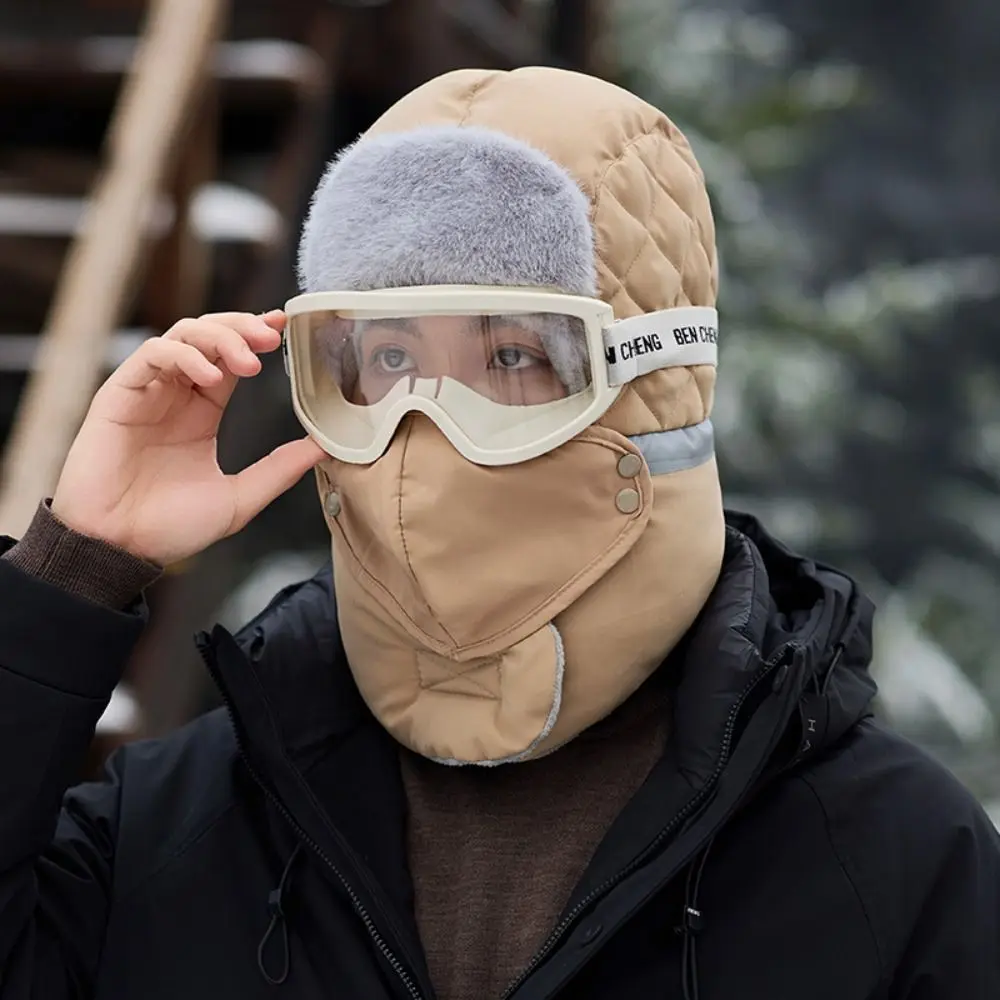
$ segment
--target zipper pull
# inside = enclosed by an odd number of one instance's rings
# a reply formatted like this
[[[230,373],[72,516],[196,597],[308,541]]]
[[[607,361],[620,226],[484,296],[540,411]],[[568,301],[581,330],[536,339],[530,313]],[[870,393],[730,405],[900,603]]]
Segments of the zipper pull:
[[[289,878],[292,867],[302,849],[300,842],[293,850],[283,871],[277,887],[268,894],[268,911],[270,915],[270,922],[259,944],[257,953],[258,967],[264,979],[271,985],[281,985],[287,980],[290,970],[290,951],[287,921],[283,906],[284,894],[289,883]],[[274,976],[268,970],[265,952],[271,937],[280,929],[280,971]]]

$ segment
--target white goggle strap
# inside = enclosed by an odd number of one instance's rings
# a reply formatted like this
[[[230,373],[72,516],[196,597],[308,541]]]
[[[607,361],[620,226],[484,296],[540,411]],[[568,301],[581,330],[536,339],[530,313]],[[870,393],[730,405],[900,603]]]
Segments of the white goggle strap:
[[[716,309],[709,307],[678,307],[616,321],[603,332],[609,386],[620,386],[648,373],[665,368],[698,365],[717,365],[718,345],[718,315]]]

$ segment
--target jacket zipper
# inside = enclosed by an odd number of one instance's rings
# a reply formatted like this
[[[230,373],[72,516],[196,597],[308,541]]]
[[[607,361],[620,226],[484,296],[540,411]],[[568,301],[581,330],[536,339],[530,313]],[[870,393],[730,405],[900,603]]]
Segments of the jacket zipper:
[[[425,1000],[403,965],[381,935],[366,908],[346,878],[321,847],[309,836],[278,797],[267,785],[251,763],[246,752],[228,693],[219,679],[218,673],[207,652],[199,645],[199,651],[206,666],[216,683],[230,718],[239,755],[252,779],[303,843],[332,871],[351,901],[354,908],[379,951],[402,982],[413,1000]]]
[[[765,663],[763,668],[741,693],[729,712],[720,755],[717,764],[705,785],[675,816],[667,826],[663,828],[650,845],[627,866],[593,890],[564,917],[518,977],[505,990],[499,1000],[508,1000],[549,955],[569,928],[583,912],[602,896],[609,892],[642,864],[702,802],[715,785],[724,769],[731,751],[737,716],[744,702],[762,681],[773,672],[788,650],[796,644],[790,640],[777,650]]]

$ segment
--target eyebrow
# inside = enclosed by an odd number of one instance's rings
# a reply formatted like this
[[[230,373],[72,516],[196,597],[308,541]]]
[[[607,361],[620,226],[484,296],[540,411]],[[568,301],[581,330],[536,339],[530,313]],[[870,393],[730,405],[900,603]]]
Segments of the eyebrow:
[[[481,327],[480,322],[483,318],[488,320],[491,327],[512,327],[529,333],[538,334],[538,323],[531,323],[531,319],[537,317],[537,314],[530,314],[488,314],[481,317],[469,317],[469,332],[475,334],[481,333]]]
[[[387,318],[369,319],[360,321],[362,325],[358,332],[362,334],[373,328],[382,327],[402,331],[418,339],[422,339],[423,334],[414,319],[403,317],[385,317]]]
[[[538,334],[537,323],[525,322],[536,314],[489,314],[482,316],[468,316],[466,324],[466,332],[473,336],[479,336],[482,332],[482,319],[488,319],[492,325],[514,327],[529,333]],[[385,317],[361,320],[358,333],[363,334],[374,328],[386,328],[403,332],[417,339],[423,339],[423,332],[414,317]]]

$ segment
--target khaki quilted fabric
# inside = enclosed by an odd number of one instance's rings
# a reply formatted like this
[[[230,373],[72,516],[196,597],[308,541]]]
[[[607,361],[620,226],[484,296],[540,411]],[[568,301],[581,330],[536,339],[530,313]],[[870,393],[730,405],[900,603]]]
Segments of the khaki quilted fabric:
[[[553,68],[531,67],[509,71],[459,70],[434,79],[403,98],[372,126],[371,133],[401,132],[428,125],[467,124],[500,130],[545,152],[571,173],[590,200],[601,297],[612,305],[618,318],[680,305],[715,305],[718,276],[714,224],[703,177],[686,138],[662,112],[626,91],[600,79]],[[704,367],[658,371],[628,385],[601,423],[626,435],[688,426],[707,417],[711,409],[716,370]]]

